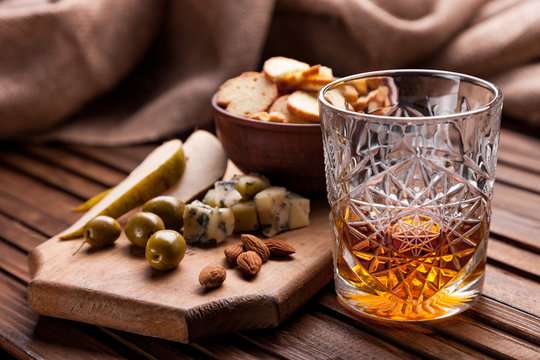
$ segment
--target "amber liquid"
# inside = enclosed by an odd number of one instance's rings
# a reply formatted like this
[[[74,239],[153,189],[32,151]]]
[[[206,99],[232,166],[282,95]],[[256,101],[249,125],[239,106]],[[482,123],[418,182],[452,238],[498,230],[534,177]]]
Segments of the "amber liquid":
[[[462,311],[480,294],[485,266],[485,245],[487,234],[487,226],[484,215],[480,219],[467,220],[459,219],[448,225],[431,218],[429,213],[420,209],[418,213],[409,212],[404,216],[377,227],[371,223],[351,219],[347,210],[341,212],[346,218],[333,217],[336,233],[338,239],[335,257],[336,267],[336,287],[340,300],[362,313],[382,318],[398,320],[423,320],[439,318]]]

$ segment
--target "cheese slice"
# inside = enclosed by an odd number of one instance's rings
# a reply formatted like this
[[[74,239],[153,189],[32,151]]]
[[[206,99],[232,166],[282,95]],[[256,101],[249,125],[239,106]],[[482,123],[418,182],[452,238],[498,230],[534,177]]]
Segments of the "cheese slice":
[[[254,199],[260,224],[264,235],[268,237],[271,237],[278,233],[288,229],[289,216],[290,210],[290,203],[287,190],[283,187],[271,186],[261,191],[255,195]]]
[[[231,209],[233,212],[235,220],[234,231],[237,232],[245,232],[254,231],[259,229],[259,224],[256,206],[254,200],[240,202],[232,206]]]
[[[262,175],[252,173],[244,175],[235,175],[232,180],[236,183],[235,187],[238,192],[242,195],[242,200],[251,200],[257,193],[270,186],[270,183],[268,179]]]
[[[290,209],[289,218],[289,229],[294,229],[309,226],[310,200],[299,195],[294,193],[290,193],[289,196]]]
[[[231,209],[227,208],[223,208],[211,207],[197,200],[186,205],[184,213],[184,238],[188,244],[202,243],[203,244],[219,244],[229,235],[231,235],[234,229],[234,215]]]
[[[237,191],[235,187],[236,183],[235,181],[217,181],[214,186],[215,192],[214,191],[215,198],[215,202],[216,206],[221,207],[230,207],[242,199],[242,195]]]
[[[212,207],[216,207],[215,196],[215,189],[212,189],[208,190],[204,197],[203,196],[202,202],[207,205]]]

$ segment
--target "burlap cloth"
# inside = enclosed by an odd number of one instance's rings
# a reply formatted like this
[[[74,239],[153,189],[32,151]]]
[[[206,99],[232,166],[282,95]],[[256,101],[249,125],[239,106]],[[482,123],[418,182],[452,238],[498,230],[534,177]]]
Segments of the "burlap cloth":
[[[0,139],[42,139],[79,143],[109,145],[150,141],[166,138],[212,121],[210,98],[224,80],[247,70],[260,70],[261,62],[271,55],[285,55],[314,64],[320,63],[332,67],[337,75],[347,75],[363,71],[410,67],[444,69],[472,74],[492,81],[500,87],[505,95],[504,112],[507,118],[539,125],[540,119],[540,0],[409,0],[405,1],[385,0],[93,0],[0,0]]]

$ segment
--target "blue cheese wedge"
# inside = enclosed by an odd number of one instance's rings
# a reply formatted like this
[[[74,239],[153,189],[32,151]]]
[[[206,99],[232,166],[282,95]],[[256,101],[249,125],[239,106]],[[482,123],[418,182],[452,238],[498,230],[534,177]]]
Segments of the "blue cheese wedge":
[[[214,185],[214,190],[215,202],[216,206],[221,207],[230,207],[235,204],[242,199],[242,195],[235,189],[236,181],[217,181]]]
[[[203,196],[202,202],[207,205],[212,207],[216,207],[215,196],[215,189],[212,189],[208,190],[204,197]]]
[[[254,199],[259,219],[263,234],[268,237],[271,237],[280,232],[289,229],[289,224],[290,204],[288,192],[284,187],[271,186],[261,191],[255,195]]]
[[[309,226],[310,200],[299,195],[294,193],[289,193],[290,212],[289,213],[289,229],[294,229]]]
[[[262,175],[252,173],[245,175],[235,175],[232,180],[236,183],[235,187],[238,192],[242,195],[242,200],[251,200],[259,192],[270,186],[270,183],[268,179]]]
[[[240,202],[232,206],[231,209],[233,212],[235,220],[234,231],[237,232],[245,232],[254,231],[259,229],[259,224],[256,206],[254,200]]]
[[[221,243],[227,236],[232,234],[235,222],[232,210],[228,208],[219,208],[209,206],[199,201],[195,201],[186,205],[184,213],[184,238],[188,244],[193,244],[197,243],[213,245]]]

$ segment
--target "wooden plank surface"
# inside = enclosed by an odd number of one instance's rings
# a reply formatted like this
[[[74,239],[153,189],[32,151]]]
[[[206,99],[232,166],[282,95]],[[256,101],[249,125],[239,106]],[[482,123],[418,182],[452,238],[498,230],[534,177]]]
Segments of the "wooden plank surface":
[[[153,146],[125,147],[116,152],[111,149],[61,146],[19,147],[0,150],[0,291],[0,349],[21,359],[63,359],[70,358],[93,359],[235,359],[392,358],[500,358],[537,359],[540,349],[538,258],[540,254],[540,209],[538,188],[540,173],[540,140],[504,130],[501,134],[501,143],[491,229],[492,233],[488,248],[488,262],[484,294],[473,308],[453,318],[450,323],[421,324],[391,327],[352,315],[338,305],[331,283],[280,326],[273,329],[243,331],[210,338],[188,344],[177,343],[86,324],[38,315],[29,309],[26,297],[28,270],[25,266],[29,253],[39,244],[65,228],[78,215],[71,212],[71,208],[83,199],[116,183],[151,150]]]

